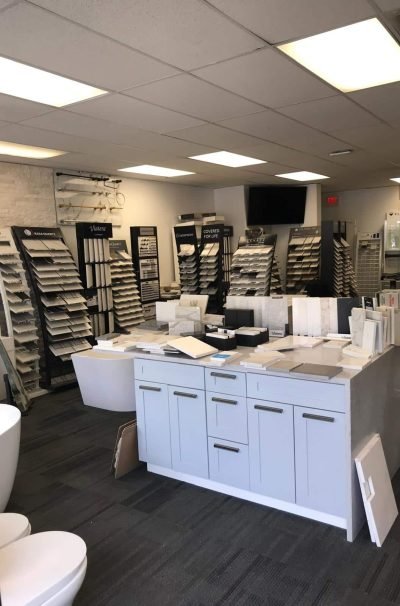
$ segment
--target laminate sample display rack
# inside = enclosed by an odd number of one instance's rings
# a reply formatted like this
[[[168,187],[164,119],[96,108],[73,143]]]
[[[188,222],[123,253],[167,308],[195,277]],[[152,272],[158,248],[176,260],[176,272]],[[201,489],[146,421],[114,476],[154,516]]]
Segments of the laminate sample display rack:
[[[207,313],[222,313],[224,301],[223,264],[223,244],[224,226],[221,224],[202,225],[201,238],[200,269],[200,284],[200,294],[208,295],[209,299],[207,309]]]
[[[244,236],[239,239],[239,247],[233,255],[230,279],[230,286],[229,295],[254,296],[269,296],[271,287],[271,279],[275,247],[277,238],[276,235],[262,235],[255,238],[248,238]]]
[[[37,227],[12,227],[13,233],[18,247],[22,255],[28,275],[29,283],[34,295],[40,326],[41,337],[39,342],[41,379],[39,384],[46,389],[60,387],[76,382],[70,354],[89,349],[92,333],[81,281],[75,264],[71,254],[63,239],[61,231],[57,228]]]
[[[81,222],[76,224],[79,270],[85,290],[85,295],[92,324],[92,328],[94,337],[114,331],[113,298],[111,284],[110,253],[109,240],[112,236],[112,223],[91,223]]]
[[[129,331],[144,320],[136,278],[132,263],[132,257],[128,254],[126,240],[110,240],[110,249],[111,261],[110,261],[115,323],[116,328],[123,332]]]
[[[358,295],[357,283],[350,253],[350,246],[346,239],[346,223],[342,221],[323,221],[321,227],[322,242],[321,243],[321,281],[331,296],[336,297],[354,297]]]
[[[39,393],[39,338],[36,318],[31,299],[31,295],[21,257],[17,249],[10,229],[1,229],[0,234],[0,287],[1,299],[4,317],[4,324],[1,328],[1,335],[13,337],[15,346],[15,368],[27,393],[33,397]]]
[[[356,273],[359,295],[362,296],[373,296],[380,290],[382,251],[382,239],[380,233],[360,232],[357,236],[356,261]]]
[[[200,292],[199,279],[200,266],[198,244],[196,231],[196,227],[194,226],[174,226],[174,232],[178,258],[181,293],[186,294],[197,294]]]
[[[298,227],[290,229],[288,248],[286,279],[286,293],[291,294],[300,293],[306,290],[307,285],[318,280],[320,275],[321,231],[319,227]]]
[[[131,240],[131,248],[134,268],[136,273],[144,316],[146,320],[155,318],[155,302],[160,299],[160,285],[159,270],[158,247],[157,227],[153,226],[133,226],[130,228]]]

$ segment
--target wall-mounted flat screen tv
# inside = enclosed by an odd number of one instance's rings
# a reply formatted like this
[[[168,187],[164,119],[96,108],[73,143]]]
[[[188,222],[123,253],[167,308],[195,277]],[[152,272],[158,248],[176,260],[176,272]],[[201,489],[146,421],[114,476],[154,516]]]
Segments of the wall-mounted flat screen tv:
[[[301,224],[304,222],[307,188],[306,186],[272,186],[250,186],[248,190],[247,217],[247,222],[248,226],[263,225],[294,224]]]

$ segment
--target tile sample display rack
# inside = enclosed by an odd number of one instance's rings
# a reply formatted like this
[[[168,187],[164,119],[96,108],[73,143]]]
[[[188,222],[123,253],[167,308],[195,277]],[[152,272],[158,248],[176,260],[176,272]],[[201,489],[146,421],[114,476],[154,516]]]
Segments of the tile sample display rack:
[[[226,294],[229,290],[229,284],[233,253],[232,248],[233,226],[224,225],[223,242],[223,272],[224,290]]]
[[[160,299],[160,285],[159,268],[158,245],[157,227],[153,226],[131,226],[130,231],[133,264],[138,282],[140,297],[145,320],[155,318],[155,302]]]
[[[221,224],[202,225],[201,236],[201,244],[199,281],[200,289],[200,294],[209,296],[207,311],[209,313],[222,313],[224,302],[223,263],[223,242],[224,226]]]
[[[125,240],[110,240],[110,252],[111,258],[110,265],[111,269],[112,291],[114,310],[115,328],[122,332],[128,332],[144,320],[142,307],[140,301],[139,292],[136,277],[132,263],[132,257],[128,254],[127,245]]]
[[[350,246],[346,239],[346,222],[340,221],[323,221],[321,227],[321,281],[326,291],[330,296],[339,297],[353,297],[358,295],[356,279],[350,252]]]
[[[398,279],[400,275],[400,210],[391,210],[386,213],[384,225],[384,235],[383,258],[383,272],[385,276],[389,278],[393,277]]]
[[[40,395],[39,381],[40,377],[39,366],[39,340],[37,319],[31,298],[31,292],[27,282],[25,270],[21,258],[14,241],[11,229],[0,229],[0,289],[2,309],[2,316],[1,335],[13,337],[15,348],[15,368],[22,384],[29,397]]]
[[[273,262],[277,237],[275,234],[267,235],[263,234],[255,238],[243,236],[239,239],[239,247],[233,255],[230,279],[230,284],[229,295],[252,296],[269,296],[271,288],[271,281]]]
[[[299,227],[291,228],[289,236],[286,277],[286,290],[287,294],[301,293],[306,290],[307,285],[318,280],[320,275],[321,230],[316,226],[310,227]]]
[[[379,291],[381,286],[381,281],[382,239],[381,233],[361,232],[357,235],[356,256],[356,276],[358,287],[358,292],[360,296],[375,296],[375,293]]]
[[[199,275],[200,265],[198,244],[196,228],[193,224],[192,226],[174,226],[174,233],[178,260],[179,272],[179,277],[181,293],[186,294],[198,294],[200,291],[200,277]]]
[[[270,295],[276,295],[283,294],[283,288],[281,278],[281,273],[278,261],[276,255],[274,255],[272,265],[271,274]]]
[[[79,269],[92,325],[93,335],[94,337],[114,331],[114,322],[113,299],[111,284],[110,255],[109,240],[112,236],[112,223],[96,223],[78,222],[76,228]]]
[[[31,289],[34,293],[38,316],[40,323],[40,385],[46,389],[59,387],[74,383],[76,380],[70,354],[89,349],[92,334],[87,307],[79,274],[71,253],[64,241],[60,229],[44,227],[12,227],[13,234],[24,261]],[[24,364],[24,358],[19,359]]]

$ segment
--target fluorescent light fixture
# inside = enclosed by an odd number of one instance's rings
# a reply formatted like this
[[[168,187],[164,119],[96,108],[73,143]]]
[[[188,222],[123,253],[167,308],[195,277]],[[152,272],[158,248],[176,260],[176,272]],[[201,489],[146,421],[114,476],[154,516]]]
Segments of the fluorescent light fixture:
[[[140,165],[142,166],[137,166],[120,169],[118,170],[122,172],[127,172],[141,174],[157,176],[172,178],[187,175],[194,174],[196,173],[185,171],[179,170],[163,167],[151,165]]]
[[[278,45],[279,49],[318,76],[343,92],[349,92],[395,82],[400,80],[400,46],[376,17],[364,21],[299,40],[294,42]]]
[[[95,97],[106,94],[107,91],[100,89],[36,68],[2,57],[0,57],[0,93],[1,93],[56,107],[62,107],[74,103]]]
[[[19,157],[35,159],[43,159],[50,158],[66,154],[68,152],[51,149],[48,149],[40,147],[31,146],[4,141],[0,141],[0,155],[3,155]]]
[[[329,156],[336,156],[347,155],[353,153],[353,150],[351,149],[343,149],[345,150],[340,150],[334,151],[329,153]]]
[[[294,172],[282,174],[274,175],[277,177],[293,180],[300,181],[311,181],[330,178],[330,177],[315,173],[307,171],[297,171],[299,172]]]
[[[220,165],[231,167],[241,167],[266,163],[266,161],[253,158],[229,152],[225,151],[218,151],[220,152],[209,153],[190,157],[190,159],[197,160]]]
[[[400,177],[396,177],[398,178],[391,178],[390,180],[394,181],[395,182],[400,184]]]

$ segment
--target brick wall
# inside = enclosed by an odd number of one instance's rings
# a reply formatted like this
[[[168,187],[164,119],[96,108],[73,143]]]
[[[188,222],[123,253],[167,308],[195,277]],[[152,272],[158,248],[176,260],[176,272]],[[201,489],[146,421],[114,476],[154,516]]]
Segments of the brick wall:
[[[0,227],[6,227],[14,225],[41,226],[56,226],[56,220],[52,169],[25,165],[0,162]]]

